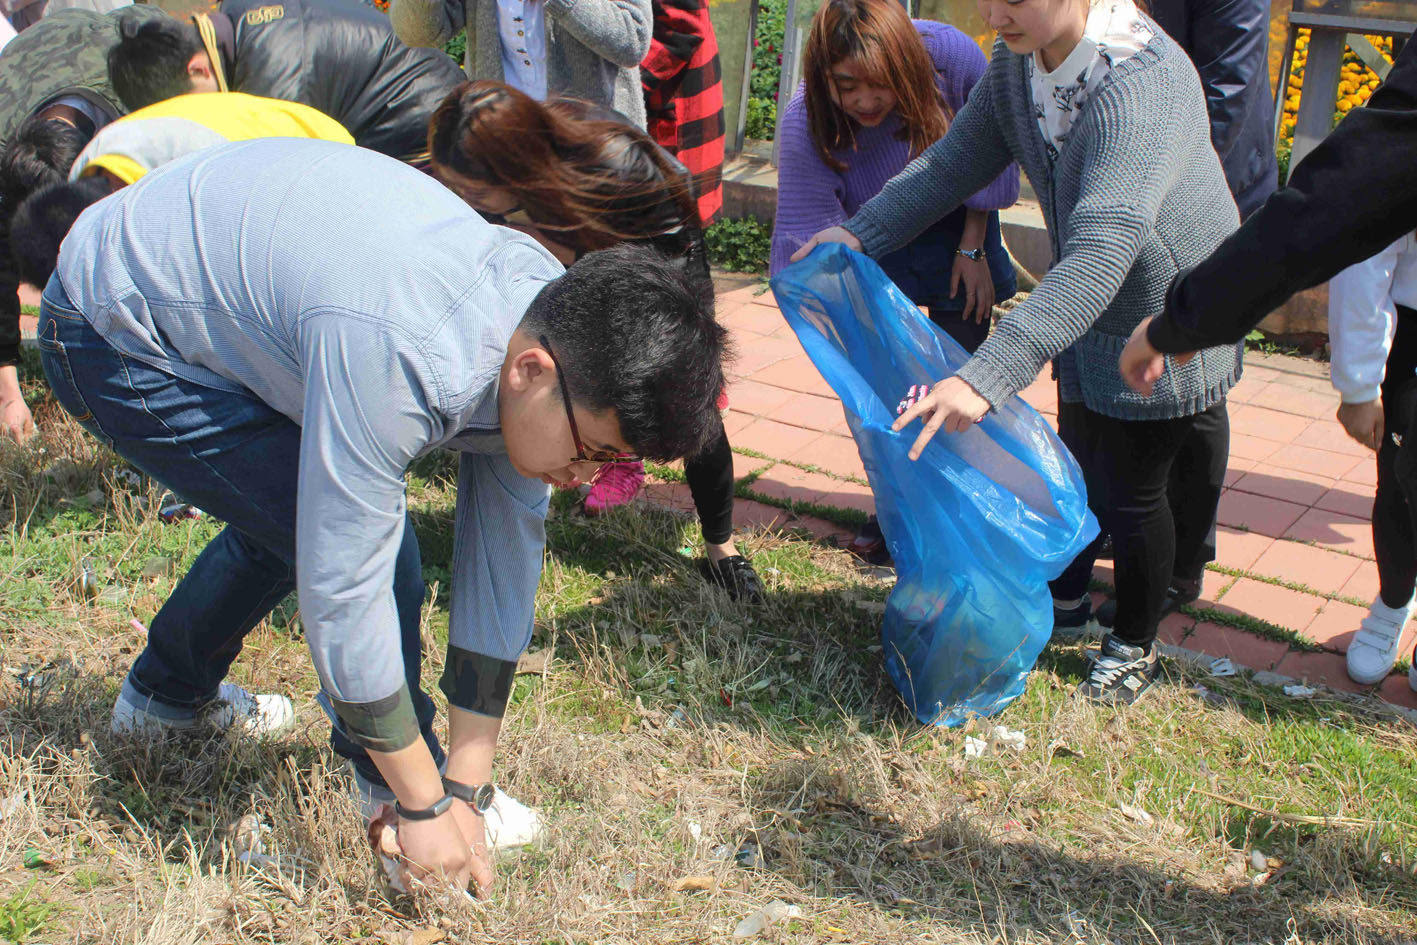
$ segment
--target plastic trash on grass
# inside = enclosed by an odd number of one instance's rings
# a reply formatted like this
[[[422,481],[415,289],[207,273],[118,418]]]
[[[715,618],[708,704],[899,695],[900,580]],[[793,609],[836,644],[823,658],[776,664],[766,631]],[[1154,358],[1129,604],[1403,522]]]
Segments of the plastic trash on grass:
[[[932,384],[953,374],[969,357],[957,343],[943,334],[896,288],[873,261],[838,244],[828,244],[772,279],[780,308],[816,366],[841,399],[874,494],[877,514],[898,571],[881,628],[888,674],[917,718],[926,724],[959,725],[972,716],[996,713],[1023,692],[1026,678],[1052,631],[1052,602],[1047,586],[1097,533],[1078,465],[1042,417],[1017,396],[964,434],[937,434],[916,463],[906,455],[920,428],[917,422],[898,434],[890,430],[901,395],[913,384]]]

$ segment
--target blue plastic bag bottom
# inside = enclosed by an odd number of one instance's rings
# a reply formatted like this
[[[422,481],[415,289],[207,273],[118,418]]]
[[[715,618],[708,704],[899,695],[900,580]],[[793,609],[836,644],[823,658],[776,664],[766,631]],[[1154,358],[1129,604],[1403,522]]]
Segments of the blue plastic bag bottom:
[[[909,708],[922,723],[951,726],[1000,711],[1024,691],[1028,674],[1052,632],[1052,601],[1047,586],[1098,533],[1078,465],[1042,417],[1017,396],[964,434],[937,434],[915,463],[906,454],[921,428],[917,422],[898,434],[890,429],[899,400],[912,384],[932,384],[955,373],[969,357],[957,343],[936,329],[871,260],[838,244],[827,244],[771,281],[779,305],[811,359],[842,401],[875,498],[877,514],[898,571],[881,630],[887,672]]]

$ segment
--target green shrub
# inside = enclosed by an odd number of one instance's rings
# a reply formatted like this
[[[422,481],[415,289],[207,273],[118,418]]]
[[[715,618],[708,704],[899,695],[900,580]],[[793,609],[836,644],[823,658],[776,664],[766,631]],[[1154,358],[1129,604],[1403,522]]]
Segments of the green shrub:
[[[464,61],[466,49],[466,30],[460,32],[449,41],[444,48],[446,53],[461,65]]]
[[[770,249],[771,227],[755,218],[721,220],[708,228],[705,237],[710,260],[714,265],[729,271],[757,273],[765,272],[768,266]]]
[[[782,58],[785,30],[786,0],[760,0],[754,42],[752,71],[750,78],[746,136],[762,140],[772,140],[775,133],[777,97],[781,76]]]

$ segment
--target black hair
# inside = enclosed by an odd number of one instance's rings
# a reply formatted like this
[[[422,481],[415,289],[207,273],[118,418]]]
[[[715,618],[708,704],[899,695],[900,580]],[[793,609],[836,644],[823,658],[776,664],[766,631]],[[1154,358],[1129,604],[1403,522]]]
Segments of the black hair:
[[[20,281],[39,287],[46,284],[56,268],[60,245],[83,210],[113,192],[112,184],[101,176],[91,176],[75,181],[49,185],[33,193],[13,211],[8,233],[16,274]]]
[[[193,91],[188,65],[194,55],[206,51],[195,25],[169,17],[140,21],[133,18],[122,19],[119,26],[120,40],[109,52],[107,61],[110,78],[115,90],[129,111]]]
[[[23,122],[0,156],[0,206],[8,214],[24,199],[44,186],[65,181],[73,163],[88,141],[88,136],[61,119],[32,116]]]
[[[586,254],[537,295],[522,320],[521,331],[534,338],[544,334],[551,343],[574,402],[593,411],[615,410],[624,442],[644,458],[666,461],[695,456],[722,430],[716,401],[725,384],[722,363],[730,351],[725,330],[714,319],[712,284],[688,275],[682,263],[647,245],[623,244]]]

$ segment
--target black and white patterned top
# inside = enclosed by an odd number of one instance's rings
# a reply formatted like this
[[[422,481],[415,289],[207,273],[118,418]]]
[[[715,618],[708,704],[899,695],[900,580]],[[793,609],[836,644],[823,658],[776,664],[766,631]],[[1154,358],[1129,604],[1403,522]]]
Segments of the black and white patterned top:
[[[1096,89],[1114,66],[1143,48],[1153,35],[1152,29],[1141,16],[1132,0],[1104,0],[1091,8],[1082,39],[1061,64],[1052,71],[1045,71],[1038,52],[1025,59],[1033,101],[1033,107],[1049,157],[1054,160],[1066,142],[1071,128]]]

